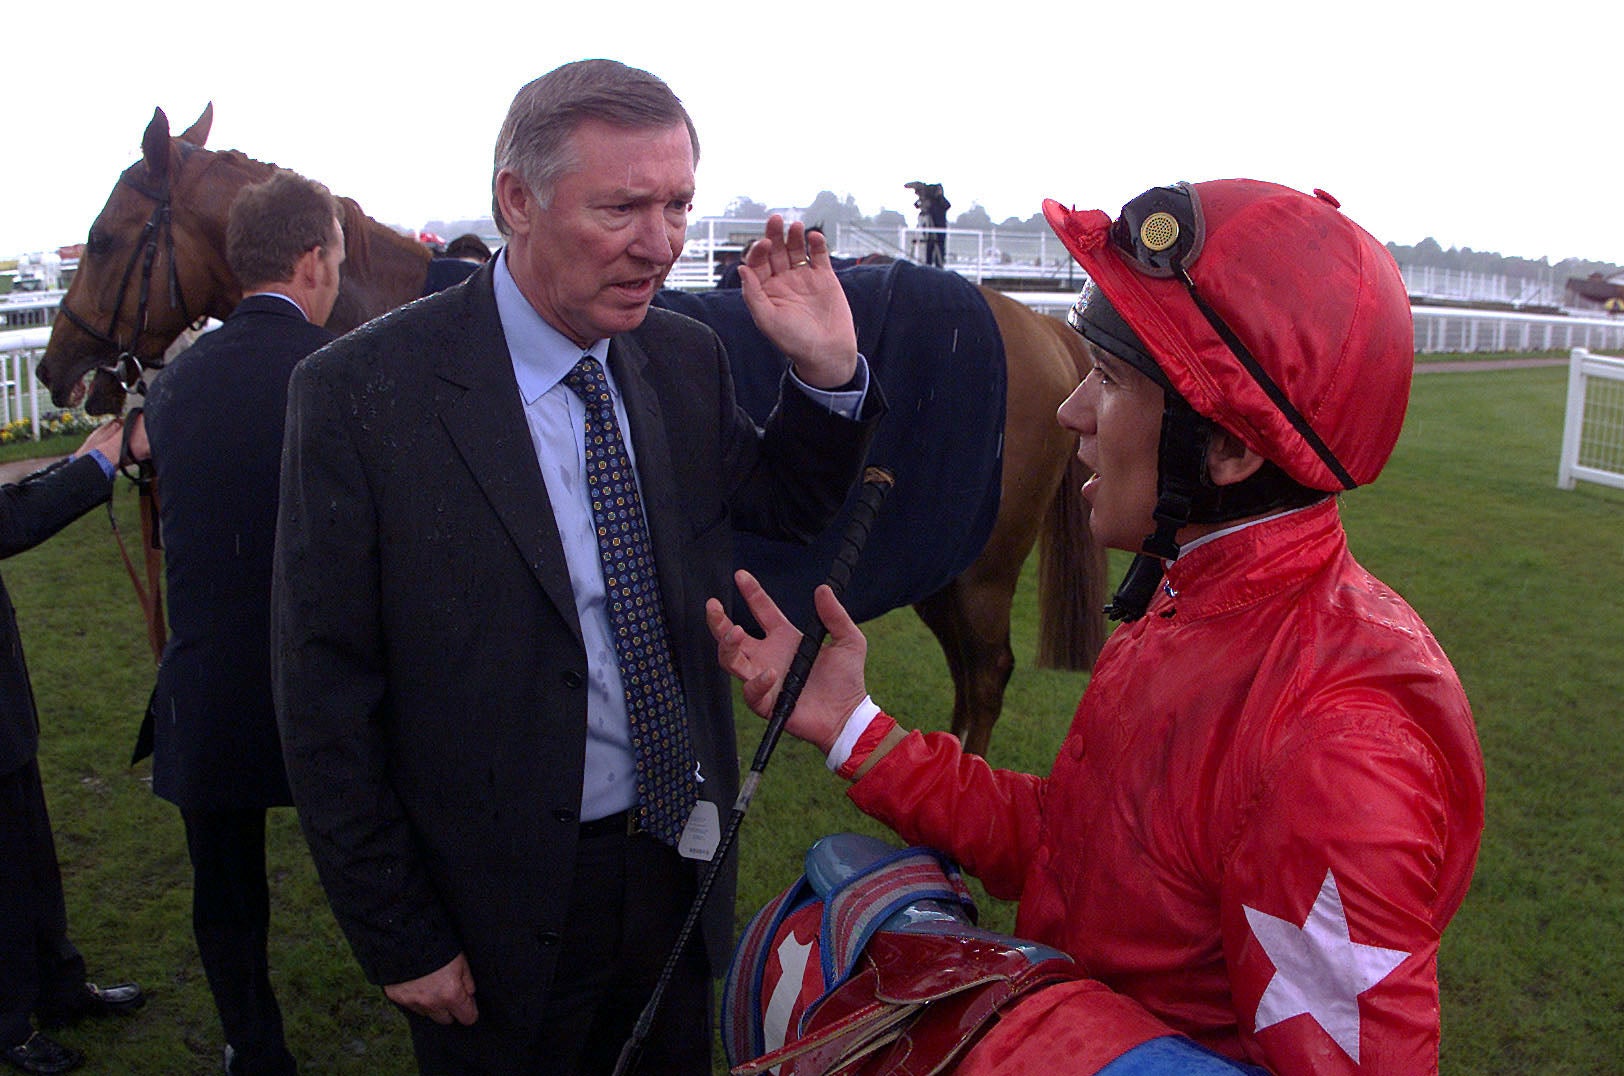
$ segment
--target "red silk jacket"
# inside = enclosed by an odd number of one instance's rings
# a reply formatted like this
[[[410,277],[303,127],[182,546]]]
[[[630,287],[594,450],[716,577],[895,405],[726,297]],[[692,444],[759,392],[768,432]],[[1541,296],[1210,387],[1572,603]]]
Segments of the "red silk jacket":
[[[960,1072],[1045,1071],[1090,1072],[1137,1043],[1159,1023],[1223,1054],[1283,1074],[1424,1073],[1437,1071],[1439,1012],[1436,960],[1440,934],[1466,895],[1484,820],[1484,766],[1467,702],[1453,667],[1415,612],[1351,558],[1334,499],[1218,537],[1181,555],[1146,616],[1115,631],[1101,657],[1049,779],[993,769],[946,734],[910,734],[849,790],[854,802],[910,841],[948,850],[997,897],[1020,900],[1016,934],[1072,953],[1097,984],[1053,987],[1016,1007],[972,1053]]]

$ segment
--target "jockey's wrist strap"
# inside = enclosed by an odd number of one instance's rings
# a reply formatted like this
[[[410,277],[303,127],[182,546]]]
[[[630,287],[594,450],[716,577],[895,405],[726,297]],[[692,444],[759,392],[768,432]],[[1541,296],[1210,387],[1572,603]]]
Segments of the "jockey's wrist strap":
[[[853,781],[860,780],[895,747],[908,737],[909,733],[884,714],[885,722],[874,722],[854,753],[853,757],[841,771],[843,775],[849,774],[849,779]],[[872,740],[873,744],[871,749],[867,746]]]
[[[846,720],[841,732],[826,756],[826,764],[831,772],[839,773],[851,757],[858,743],[873,721],[882,711],[873,701],[871,696],[866,695],[854,709]]]
[[[834,751],[830,753],[831,768],[840,776],[850,781],[858,780],[894,747],[908,735],[890,716],[874,707],[871,713],[866,709],[873,704],[865,699],[865,704],[855,711],[847,726],[855,731],[855,738],[844,761],[837,766],[833,765]],[[858,732],[854,726],[862,726]]]

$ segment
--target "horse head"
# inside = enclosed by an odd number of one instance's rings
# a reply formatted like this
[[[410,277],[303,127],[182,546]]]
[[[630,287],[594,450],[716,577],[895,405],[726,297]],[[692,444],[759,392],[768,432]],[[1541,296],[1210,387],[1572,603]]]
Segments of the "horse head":
[[[224,231],[231,198],[252,176],[242,167],[215,168],[225,156],[202,149],[212,123],[212,102],[181,136],[171,137],[167,116],[157,108],[142,137],[142,159],[123,172],[90,229],[79,267],[61,304],[46,351],[36,371],[59,407],[83,403],[91,413],[113,413],[121,409],[125,392],[135,386],[144,370],[161,366],[165,350],[191,324],[209,316],[224,319],[240,297],[240,290],[223,259]],[[83,376],[94,371],[88,400]],[[201,183],[206,174],[221,181]]]
[[[210,316],[224,321],[242,297],[242,288],[226,261],[226,230],[231,203],[244,186],[269,178],[276,168],[231,149],[217,153],[203,149],[212,121],[212,103],[180,137],[171,137],[167,117],[157,108],[142,138],[143,157],[120,176],[105,206],[92,225],[80,265],[62,302],[38,375],[60,407],[84,402],[87,412],[102,414],[121,411],[126,392],[136,387],[144,371],[161,367],[165,352],[189,325]],[[347,250],[339,299],[326,326],[340,333],[420,295],[429,262],[428,248],[370,219],[351,198],[339,199]],[[94,370],[87,398],[83,377]]]

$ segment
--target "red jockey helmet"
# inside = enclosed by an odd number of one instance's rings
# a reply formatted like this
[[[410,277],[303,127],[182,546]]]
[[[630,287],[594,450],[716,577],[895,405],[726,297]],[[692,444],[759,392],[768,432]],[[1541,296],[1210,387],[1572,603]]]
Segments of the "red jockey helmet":
[[[1103,211],[1071,211],[1050,199],[1043,206],[1049,223],[1175,389],[1196,412],[1232,433],[1303,486],[1328,492],[1373,481],[1389,457],[1402,426],[1413,368],[1413,331],[1407,291],[1394,260],[1382,244],[1340,212],[1337,200],[1319,190],[1310,195],[1269,182],[1233,179],[1155,188],[1128,203],[1114,223]]]

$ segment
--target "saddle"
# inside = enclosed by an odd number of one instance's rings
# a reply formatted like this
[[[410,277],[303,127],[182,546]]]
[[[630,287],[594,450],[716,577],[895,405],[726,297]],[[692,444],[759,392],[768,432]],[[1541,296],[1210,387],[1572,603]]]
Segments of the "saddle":
[[[745,932],[729,970],[723,1004],[723,1036],[733,1076],[751,1076],[771,1070],[782,1076],[929,1076],[949,1069],[1009,1004],[1043,986],[1083,977],[1069,956],[1052,948],[975,927],[975,904],[955,864],[928,847],[897,850],[869,837],[841,833],[818,841],[807,854],[805,874],[758,913]]]

